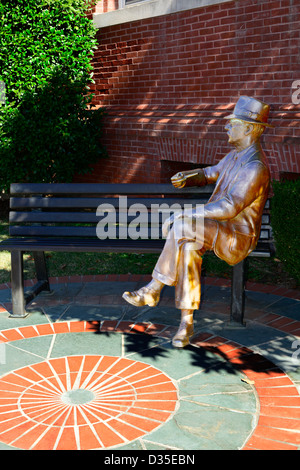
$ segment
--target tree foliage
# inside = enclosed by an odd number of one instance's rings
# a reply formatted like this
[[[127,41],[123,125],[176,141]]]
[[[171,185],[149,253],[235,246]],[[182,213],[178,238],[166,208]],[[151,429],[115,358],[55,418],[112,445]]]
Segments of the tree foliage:
[[[100,141],[103,119],[103,110],[92,109],[91,104],[92,96],[88,91],[88,86],[92,81],[92,72],[91,59],[97,46],[96,31],[92,22],[87,15],[90,4],[83,0],[1,0],[0,9],[0,79],[5,85],[5,100],[0,106],[0,188],[7,191],[10,183],[23,181],[44,182],[71,181],[74,173],[84,173],[90,169],[90,164],[106,154]]]

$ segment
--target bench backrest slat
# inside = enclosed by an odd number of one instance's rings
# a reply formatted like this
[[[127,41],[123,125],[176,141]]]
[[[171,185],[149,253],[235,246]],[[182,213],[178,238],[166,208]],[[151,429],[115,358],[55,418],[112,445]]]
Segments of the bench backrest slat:
[[[82,196],[100,196],[124,194],[138,194],[142,195],[155,194],[159,195],[164,194],[174,194],[178,196],[179,194],[200,193],[211,193],[214,186],[210,185],[202,187],[194,187],[178,189],[174,188],[172,184],[155,184],[151,183],[139,184],[113,184],[105,183],[101,184],[83,183],[78,184],[72,183],[42,184],[34,183],[30,184],[22,183],[15,183],[10,186],[10,192],[11,196],[18,195],[50,194],[55,195],[73,195],[78,197]]]
[[[103,198],[98,197],[92,198],[47,197],[46,197],[12,197],[10,200],[10,209],[83,209],[96,209],[101,204],[109,204],[118,209],[120,205],[120,200],[118,197],[112,198]],[[179,204],[183,207],[183,204],[198,204],[205,203],[209,197],[209,193],[204,199],[203,194],[196,198],[192,198],[185,195],[181,198],[164,198],[160,197],[152,198],[139,197],[135,198],[125,198],[125,196],[121,196],[123,199],[122,205],[126,204],[128,207],[134,204],[141,204],[149,208],[155,204]]]
[[[96,238],[96,233],[95,226],[91,227],[81,227],[51,226],[11,226],[10,233],[13,236],[18,236],[41,237],[39,236],[48,237],[91,237]]]

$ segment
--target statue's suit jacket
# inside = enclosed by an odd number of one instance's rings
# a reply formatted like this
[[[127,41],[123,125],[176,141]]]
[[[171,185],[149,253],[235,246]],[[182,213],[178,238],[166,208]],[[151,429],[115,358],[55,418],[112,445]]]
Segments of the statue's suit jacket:
[[[262,214],[268,194],[270,182],[270,174],[267,164],[265,155],[259,143],[255,143],[241,152],[234,150],[227,154],[218,164],[203,169],[206,184],[216,183],[214,191],[208,202],[204,207],[204,217],[218,221],[218,230],[213,248],[216,255],[231,265],[235,265],[246,257],[256,246],[260,233]]]

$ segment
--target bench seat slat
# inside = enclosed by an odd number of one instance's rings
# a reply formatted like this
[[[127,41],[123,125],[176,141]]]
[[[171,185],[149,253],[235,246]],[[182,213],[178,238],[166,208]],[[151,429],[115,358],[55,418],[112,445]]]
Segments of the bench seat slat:
[[[166,240],[120,240],[116,239],[112,240],[86,239],[75,239],[71,238],[67,239],[63,238],[25,238],[9,239],[0,244],[2,250],[15,251],[49,251],[70,252],[74,251],[79,252],[112,252],[151,253],[160,253]]]
[[[90,226],[69,225],[71,226],[43,225],[10,225],[9,230],[10,236],[26,236],[43,237],[48,236],[59,237],[93,237],[97,236],[97,224],[95,223]],[[147,238],[150,239],[155,235],[157,238],[157,231],[159,234],[159,238],[161,238],[161,230],[162,228],[161,219],[155,223],[150,223],[150,214],[144,224],[131,226],[130,228],[130,222],[135,222],[135,217],[127,217],[127,224],[119,223],[117,218],[116,220],[116,224],[112,223],[101,226],[101,233],[109,227],[110,231],[110,234],[115,234],[117,239],[118,237],[119,228],[126,228],[126,233],[130,234],[129,229],[134,231],[130,233],[135,233],[141,230],[145,239],[144,235],[147,231]],[[267,242],[269,241],[269,229],[262,229],[260,235],[260,240]],[[76,223],[78,221],[63,220],[60,222],[68,222],[68,221]],[[81,220],[82,223],[91,221]],[[51,218],[46,222],[51,223]],[[90,222],[96,222],[94,219]],[[98,218],[100,223],[101,218]]]
[[[263,251],[261,250],[255,250],[248,255],[250,257],[268,258],[272,257],[271,256],[271,252],[267,249]]]
[[[76,212],[72,213],[60,212],[62,213],[42,212],[11,212],[10,217],[10,224],[15,223],[19,224],[24,223],[41,223],[45,224],[60,223],[91,223],[96,224],[102,220],[106,219],[107,213],[105,212],[101,215],[96,215],[96,213],[80,213]],[[115,219],[118,224],[119,221],[124,222],[125,219],[128,224],[140,215],[135,214],[130,216],[125,213],[115,213]],[[150,223],[151,219],[151,214],[145,211],[144,216],[146,222]],[[154,222],[161,219],[161,217],[152,217],[152,221]]]
[[[96,226],[10,226],[9,232],[11,236],[18,236],[49,237],[82,237],[87,237],[92,238],[97,236]],[[161,231],[161,225],[157,225],[150,227],[148,224],[142,227],[134,226],[131,233],[142,231],[143,235],[143,238],[147,239],[151,239],[151,229],[156,234]],[[117,225],[109,225],[110,233],[110,238],[114,239],[118,238],[119,229],[123,227],[126,231],[128,233],[127,225],[121,224]],[[104,230],[101,226],[101,234]],[[115,234],[117,238],[112,238]],[[147,232],[147,237],[144,236]],[[106,226],[105,231],[106,233]]]
[[[80,226],[76,227],[72,226],[68,227],[69,226],[11,226],[9,231],[11,236],[34,236],[63,237],[96,237],[96,226],[90,227],[91,226],[85,227]]]
[[[97,217],[95,212],[44,212],[10,212],[10,218],[9,216],[10,223],[32,223],[36,222],[45,223],[84,223],[97,223],[100,217]]]
[[[56,237],[50,238],[31,238],[26,237],[22,238],[11,238],[4,241],[0,244],[1,250],[16,251],[49,251],[72,252],[72,251],[81,252],[87,251],[94,252],[116,252],[120,253],[124,252],[139,253],[160,253],[165,243],[165,239],[152,240],[154,239],[136,240],[132,240],[128,239],[124,240],[115,239],[111,240],[107,239],[103,240],[96,238],[85,239],[79,238],[60,238]],[[259,242],[256,249],[248,256],[268,257],[272,254],[268,245]]]

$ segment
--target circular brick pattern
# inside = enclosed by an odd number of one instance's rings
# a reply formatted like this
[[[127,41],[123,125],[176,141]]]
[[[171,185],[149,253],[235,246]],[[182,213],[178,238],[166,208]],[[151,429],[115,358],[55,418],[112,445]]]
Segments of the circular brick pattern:
[[[121,357],[107,356],[90,356],[86,355],[57,358],[18,369],[0,378],[0,399],[1,403],[0,426],[1,441],[21,449],[48,450],[56,450],[103,449],[129,442],[148,433],[167,421],[175,410],[177,402],[177,390],[171,379],[161,371],[147,364]]]
[[[85,360],[98,361],[101,356],[70,356],[53,359],[8,373],[0,379],[0,401],[1,405],[0,422],[0,441],[22,449],[79,449],[104,448],[121,445],[146,434],[167,421],[176,411],[177,402],[175,397],[177,393],[175,385],[164,373],[146,364],[124,358],[114,357],[114,366],[124,367],[121,372],[113,374],[115,380],[120,380],[119,385],[123,384],[127,394],[126,401],[122,403],[123,408],[117,410],[119,414],[112,416],[105,422],[91,422],[92,426],[88,425],[78,411],[80,407],[92,405],[94,399],[91,394],[80,392],[87,389],[75,382],[80,370],[87,375],[97,371],[96,362],[84,369]],[[239,344],[222,337],[203,332],[193,339],[192,346],[211,351],[225,359],[236,369],[245,375],[253,384],[260,404],[258,422],[252,433],[242,449],[273,450],[298,450],[300,443],[299,437],[300,421],[300,396],[297,388],[288,375],[262,356]],[[64,333],[81,332],[90,332],[141,333],[169,338],[175,333],[176,328],[158,324],[106,321],[101,323],[97,321],[71,321],[25,326],[0,331],[0,343],[13,342],[27,338]],[[142,368],[137,373],[155,371],[153,380],[165,375],[166,384],[170,384],[170,390],[159,390],[164,393],[164,400],[157,400],[157,393],[152,393],[156,386],[163,385],[161,381],[146,385],[144,392],[152,394],[153,407],[148,408],[132,397],[132,385],[136,390],[136,385],[124,374],[126,370],[125,362]],[[55,408],[59,405],[68,407],[69,412],[58,426],[46,424],[47,420],[52,420],[46,414],[39,422],[31,407],[32,398],[24,392],[36,392],[35,386],[42,387],[42,393],[52,396],[53,409],[48,410],[53,420],[60,418],[54,415]],[[51,374],[47,375],[46,370],[53,367],[57,375],[66,382],[68,377],[73,385],[73,393],[69,393],[72,389],[63,391],[57,384],[57,379]],[[120,404],[111,393],[107,400],[114,405]],[[112,370],[105,369],[106,378],[111,380]],[[99,435],[102,435],[102,445],[99,445]],[[92,410],[98,420],[100,415]],[[102,356],[105,360],[109,360],[110,356]],[[38,413],[38,399],[36,412]],[[154,386],[153,390],[148,388]]]

